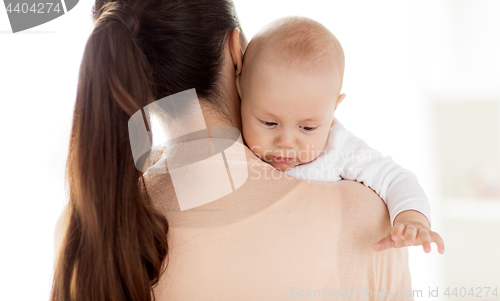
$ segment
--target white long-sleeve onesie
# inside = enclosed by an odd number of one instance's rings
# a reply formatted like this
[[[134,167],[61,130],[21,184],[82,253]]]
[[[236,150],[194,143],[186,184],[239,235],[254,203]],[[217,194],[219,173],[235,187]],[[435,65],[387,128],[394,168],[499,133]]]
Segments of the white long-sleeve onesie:
[[[412,209],[421,212],[431,223],[430,210],[430,205],[425,194],[414,173],[396,164],[390,156],[384,156],[379,152],[369,147],[366,142],[346,130],[336,117],[329,133],[327,144],[323,153],[315,161],[297,166],[285,172],[285,173],[300,179],[323,182],[335,182],[343,179],[361,182],[375,191],[387,205],[392,226],[396,215],[403,211]]]

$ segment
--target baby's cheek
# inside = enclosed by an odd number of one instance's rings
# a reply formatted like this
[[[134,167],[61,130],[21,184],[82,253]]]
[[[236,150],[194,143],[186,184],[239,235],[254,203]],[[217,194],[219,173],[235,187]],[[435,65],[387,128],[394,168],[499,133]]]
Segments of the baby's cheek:
[[[312,144],[310,144],[307,148],[306,152],[305,153],[307,154],[306,158],[303,159],[305,160],[300,160],[304,163],[310,162],[313,161],[318,158],[321,154],[324,148],[323,148],[320,146]]]
[[[243,137],[247,145],[253,152],[259,156],[262,156],[263,150],[258,140],[258,136],[254,134],[251,130],[247,130],[243,129]]]

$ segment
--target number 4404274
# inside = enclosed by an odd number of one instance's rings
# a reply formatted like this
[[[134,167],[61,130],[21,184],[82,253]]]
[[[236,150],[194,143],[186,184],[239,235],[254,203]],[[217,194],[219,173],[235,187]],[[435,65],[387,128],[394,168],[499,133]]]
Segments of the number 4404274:
[[[498,297],[499,295],[497,291],[497,287],[472,287],[469,289],[465,287],[457,287],[451,288],[454,290],[450,293],[450,288],[451,287],[447,287],[447,288],[443,294],[449,297],[464,297],[468,296],[473,297],[486,297],[491,296]]]
[[[9,3],[6,9],[9,14],[14,13],[44,13],[57,12],[58,14],[61,12],[60,3],[56,3],[55,7],[53,3],[33,3],[30,8],[28,3],[17,3],[13,9],[12,7],[12,3]]]

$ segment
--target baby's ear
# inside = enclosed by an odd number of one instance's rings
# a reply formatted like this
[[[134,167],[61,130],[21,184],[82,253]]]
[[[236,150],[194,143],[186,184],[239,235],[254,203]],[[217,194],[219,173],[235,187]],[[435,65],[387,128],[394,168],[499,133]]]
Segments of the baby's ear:
[[[346,94],[344,93],[342,94],[341,94],[337,100],[336,105],[335,103],[334,114],[336,110],[338,105],[341,103],[346,96]],[[332,121],[331,127],[332,125],[333,127],[333,125],[335,118]]]
[[[346,94],[344,93],[342,94],[341,94],[337,100],[335,107],[335,110],[340,103],[341,103],[346,96]]]

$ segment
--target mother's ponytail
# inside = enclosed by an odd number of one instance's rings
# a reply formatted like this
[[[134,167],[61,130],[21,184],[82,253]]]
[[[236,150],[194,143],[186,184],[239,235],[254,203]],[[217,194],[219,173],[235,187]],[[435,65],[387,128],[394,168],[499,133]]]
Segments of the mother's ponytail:
[[[135,12],[120,2],[107,2],[100,7],[94,29],[87,42],[81,65],[66,170],[66,184],[69,201],[66,213],[67,224],[57,258],[51,295],[51,300],[149,300],[154,299],[151,288],[157,283],[168,251],[167,240],[168,223],[165,217],[155,210],[144,188],[142,173],[135,167],[129,141],[128,122],[131,115],[155,100],[151,92],[153,79],[152,68],[137,42],[140,25]]]

